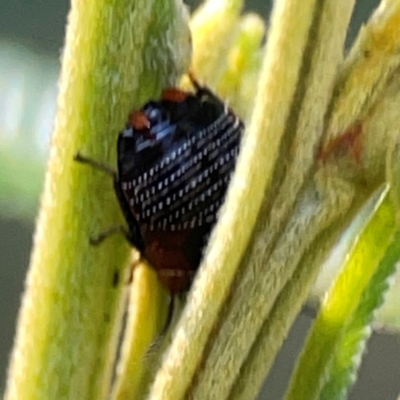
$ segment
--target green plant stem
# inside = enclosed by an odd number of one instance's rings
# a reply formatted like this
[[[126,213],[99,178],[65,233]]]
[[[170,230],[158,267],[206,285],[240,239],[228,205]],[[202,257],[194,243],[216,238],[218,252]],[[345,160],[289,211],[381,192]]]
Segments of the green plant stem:
[[[149,376],[153,369],[151,363],[153,354],[147,354],[151,345],[161,330],[165,327],[168,310],[167,294],[165,288],[154,290],[160,284],[156,273],[144,260],[135,263],[130,291],[129,302],[126,324],[117,367],[115,381],[111,397],[113,400],[136,399],[143,399],[148,386]]]
[[[363,201],[362,198],[359,202],[355,202],[343,218],[339,219],[314,240],[312,244],[304,255],[292,277],[282,290],[276,300],[268,318],[264,323],[252,348],[240,371],[240,378],[236,382],[228,400],[242,400],[251,399],[256,397],[274,361],[276,356],[288,334],[291,327],[302,306],[307,300],[311,286],[314,282],[324,261],[337,241],[354,217]]]
[[[97,248],[89,246],[89,238],[110,226],[123,222],[113,191],[111,179],[102,173],[73,162],[74,154],[79,151],[97,160],[115,165],[115,141],[129,111],[151,97],[157,95],[163,86],[173,84],[187,66],[189,53],[189,34],[178,4],[173,1],[86,1],[74,0],[71,5],[64,51],[57,114],[35,239],[8,377],[5,400],[60,399],[102,399],[108,394],[121,312],[121,298],[128,252],[128,246],[121,237],[113,237]],[[154,47],[148,47],[150,35],[155,39]],[[112,287],[116,276],[121,277],[117,287]],[[157,17],[163,24],[156,26]],[[151,86],[141,83],[152,82]]]

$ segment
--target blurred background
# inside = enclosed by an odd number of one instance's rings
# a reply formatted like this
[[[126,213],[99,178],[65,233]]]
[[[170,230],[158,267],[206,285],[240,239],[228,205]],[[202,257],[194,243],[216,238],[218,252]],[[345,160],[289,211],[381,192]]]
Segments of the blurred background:
[[[36,212],[37,212],[56,104],[57,83],[69,2],[65,0],[1,0],[0,5],[0,322],[0,394],[3,390],[7,365],[14,335],[17,313],[21,298],[26,270],[28,265]],[[369,343],[368,352],[364,358],[358,381],[350,395],[350,400],[395,400],[400,392],[400,335],[387,329],[374,333]],[[267,381],[260,399],[276,400],[282,397],[298,351],[302,344],[312,319],[310,312],[304,312],[298,319]],[[347,43],[352,41],[361,23],[367,19],[371,12],[379,4],[378,0],[358,1]],[[247,2],[247,8],[267,17],[271,1],[253,0]],[[192,10],[199,1],[187,1]],[[397,307],[397,316],[399,320],[399,312]]]

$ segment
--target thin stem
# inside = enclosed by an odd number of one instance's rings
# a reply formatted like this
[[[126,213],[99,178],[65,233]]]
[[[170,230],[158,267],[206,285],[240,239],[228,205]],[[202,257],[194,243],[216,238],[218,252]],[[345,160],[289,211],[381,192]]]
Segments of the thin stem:
[[[123,221],[109,178],[89,168],[84,169],[72,159],[78,150],[95,159],[114,165],[116,138],[130,110],[160,93],[162,87],[174,84],[187,65],[190,51],[187,24],[176,1],[141,0],[137,1],[73,0],[71,6],[63,58],[57,114],[35,239],[8,377],[5,400],[60,399],[104,399],[109,392],[111,377],[122,313],[123,285],[115,285],[115,275],[125,275],[129,248],[124,240],[116,237],[95,248],[89,244],[89,237],[109,226]],[[142,84],[151,81],[151,86]]]

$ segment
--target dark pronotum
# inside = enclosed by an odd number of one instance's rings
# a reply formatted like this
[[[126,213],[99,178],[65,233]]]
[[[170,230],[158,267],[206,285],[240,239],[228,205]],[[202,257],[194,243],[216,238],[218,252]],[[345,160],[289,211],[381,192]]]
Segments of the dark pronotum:
[[[156,270],[160,279],[172,293],[187,291],[199,265],[204,247],[211,230],[216,221],[219,208],[224,200],[229,182],[235,166],[244,127],[242,122],[227,105],[206,87],[201,86],[193,79],[194,93],[186,92],[175,88],[165,89],[160,100],[147,102],[140,110],[131,113],[124,129],[118,137],[118,172],[115,176],[115,190],[129,227],[128,240],[134,245]]]

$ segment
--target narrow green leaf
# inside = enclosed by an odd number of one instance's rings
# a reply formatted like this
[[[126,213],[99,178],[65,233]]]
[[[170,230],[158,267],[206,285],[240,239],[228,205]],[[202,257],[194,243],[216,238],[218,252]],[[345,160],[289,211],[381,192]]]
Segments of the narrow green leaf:
[[[369,338],[372,331],[372,325],[377,309],[384,303],[385,295],[390,285],[390,277],[396,272],[396,264],[400,258],[400,232],[396,232],[391,243],[388,247],[385,255],[379,264],[376,271],[372,277],[361,298],[358,307],[345,332],[334,358],[328,380],[323,388],[320,398],[323,400],[337,400],[345,398],[350,385],[353,384],[356,378],[356,374],[361,362],[361,357],[365,349],[366,342]]]
[[[351,323],[358,318],[357,311],[362,315],[360,306],[364,296],[378,268],[387,248],[392,242],[395,225],[395,220],[393,216],[393,205],[388,194],[388,190],[385,190],[379,203],[369,222],[361,234],[349,255],[343,269],[326,298],[307,340],[305,347],[296,367],[286,399],[297,399],[299,394],[310,400],[319,398],[321,389],[325,383],[334,359],[340,350],[340,346]],[[367,303],[371,308],[373,302],[380,303],[376,299]],[[366,326],[368,321],[363,321]]]

